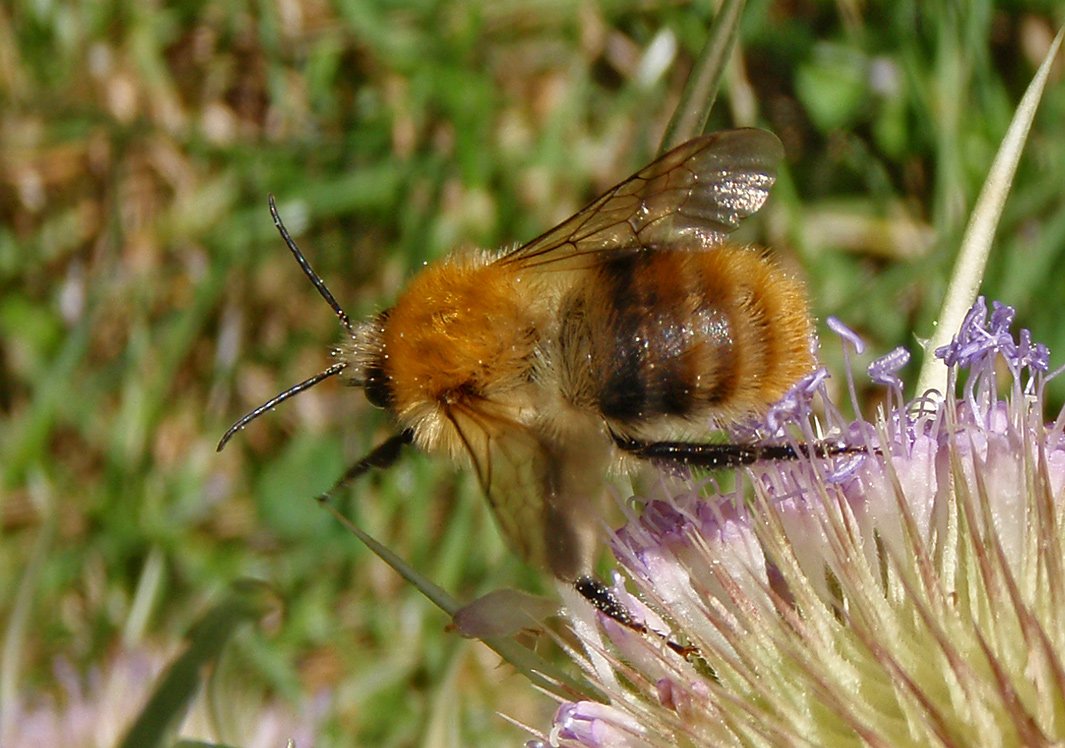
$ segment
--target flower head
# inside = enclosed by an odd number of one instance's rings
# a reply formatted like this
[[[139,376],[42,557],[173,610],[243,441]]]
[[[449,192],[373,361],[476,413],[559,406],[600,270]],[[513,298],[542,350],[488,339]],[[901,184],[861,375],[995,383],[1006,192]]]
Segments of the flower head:
[[[645,501],[642,512],[614,535],[613,550],[626,576],[616,578],[614,592],[655,636],[628,629],[576,602],[567,607],[583,643],[582,667],[610,701],[562,704],[552,730],[538,741],[551,746],[769,745],[1041,745],[1065,738],[1065,503],[1065,438],[1060,425],[1044,423],[1042,395],[1050,353],[1025,330],[1013,334],[1011,307],[976,302],[953,341],[935,352],[948,366],[955,395],[904,400],[900,372],[909,354],[900,348],[872,363],[869,378],[887,389],[888,408],[874,422],[845,420],[827,397],[823,372],[802,381],[770,414],[762,431],[775,437],[797,433],[809,443],[827,433],[865,452],[760,464],[742,472],[735,490],[706,497],[697,492]],[[861,342],[836,321],[834,328],[856,348]],[[824,411],[816,423],[809,404],[820,397]],[[678,642],[696,654],[683,658],[667,643]]]

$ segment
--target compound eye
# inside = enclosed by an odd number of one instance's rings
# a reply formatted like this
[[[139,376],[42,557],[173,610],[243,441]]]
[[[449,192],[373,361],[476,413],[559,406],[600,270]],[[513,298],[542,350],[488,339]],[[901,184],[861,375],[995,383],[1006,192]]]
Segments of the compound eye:
[[[390,408],[394,400],[390,379],[381,366],[377,365],[368,366],[365,372],[365,381],[363,387],[366,398],[373,405],[380,408]]]

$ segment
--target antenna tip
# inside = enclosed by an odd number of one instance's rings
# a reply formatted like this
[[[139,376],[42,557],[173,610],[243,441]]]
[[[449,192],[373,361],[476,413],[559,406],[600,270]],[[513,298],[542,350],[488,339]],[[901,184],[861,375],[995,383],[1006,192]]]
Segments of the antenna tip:
[[[221,452],[230,441],[231,439],[238,431],[243,430],[245,424],[239,421],[233,426],[225,432],[219,441],[216,448],[216,453]]]

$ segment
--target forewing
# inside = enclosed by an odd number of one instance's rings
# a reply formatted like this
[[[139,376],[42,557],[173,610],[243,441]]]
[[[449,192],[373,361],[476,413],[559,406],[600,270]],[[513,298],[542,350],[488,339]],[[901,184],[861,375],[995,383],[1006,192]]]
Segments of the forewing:
[[[544,532],[544,506],[543,483],[548,457],[538,437],[526,427],[491,413],[487,408],[474,409],[457,408],[448,415],[459,435],[498,523],[512,548],[527,562],[540,566],[547,566]]]
[[[611,454],[608,441],[591,438],[559,442],[559,435],[540,434],[535,429],[509,420],[490,401],[479,401],[474,405],[454,407],[448,416],[458,433],[500,526],[512,547],[525,561],[551,571],[557,578],[571,581],[590,571],[601,514],[597,510],[602,490],[602,478]]]
[[[580,259],[606,252],[663,248],[701,250],[717,245],[747,217],[763,205],[775,180],[777,165],[783,157],[783,147],[774,134],[759,129],[737,129],[698,137],[678,147],[613,188],[560,225],[502,257],[499,262],[532,267],[563,263],[566,268],[582,264]],[[599,260],[588,257],[589,265]]]

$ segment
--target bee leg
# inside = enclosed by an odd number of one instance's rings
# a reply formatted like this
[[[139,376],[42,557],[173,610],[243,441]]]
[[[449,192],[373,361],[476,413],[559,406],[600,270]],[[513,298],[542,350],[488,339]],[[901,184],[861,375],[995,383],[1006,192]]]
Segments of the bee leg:
[[[374,448],[366,455],[349,468],[336,482],[329,490],[318,497],[318,501],[330,501],[336,492],[370,470],[387,468],[396,462],[403,446],[412,442],[413,438],[413,431],[405,430],[388,439]]]
[[[811,457],[825,458],[842,454],[863,453],[867,451],[864,447],[847,445],[841,442],[828,441],[812,444],[774,444],[696,443],[667,441],[657,442],[643,441],[625,435],[612,432],[614,443],[619,449],[642,459],[713,469],[741,467],[764,461],[783,461]]]
[[[591,575],[582,575],[575,580],[574,586],[579,594],[601,613],[623,626],[643,635],[652,635],[663,640],[672,651],[685,658],[698,654],[698,648],[679,644],[660,632],[655,631],[633,617],[632,613],[625,607],[609,587]]]

